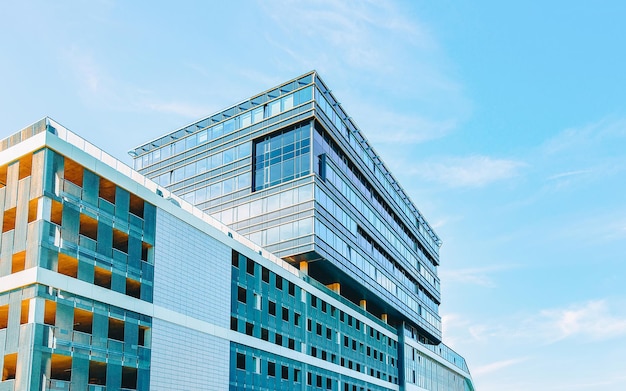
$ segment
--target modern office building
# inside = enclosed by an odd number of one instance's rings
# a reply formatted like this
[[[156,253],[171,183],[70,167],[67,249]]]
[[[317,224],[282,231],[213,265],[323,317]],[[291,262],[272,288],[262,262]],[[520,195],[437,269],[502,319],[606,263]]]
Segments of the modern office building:
[[[1,391],[6,390],[295,390],[474,390],[465,360],[442,343],[438,270],[440,240],[316,73],[311,72],[132,150],[136,172],[47,117],[0,142],[0,343]]]

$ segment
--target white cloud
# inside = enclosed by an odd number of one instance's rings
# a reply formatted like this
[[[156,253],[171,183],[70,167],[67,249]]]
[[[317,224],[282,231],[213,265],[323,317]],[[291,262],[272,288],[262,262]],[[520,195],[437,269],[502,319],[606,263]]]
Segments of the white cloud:
[[[477,285],[485,287],[494,287],[497,285],[493,279],[491,274],[504,270],[512,269],[517,267],[517,265],[494,265],[490,266],[478,268],[454,269],[451,270],[443,268],[440,271],[440,278],[450,284],[455,283],[464,283]]]
[[[480,366],[473,369],[472,372],[475,375],[480,376],[496,372],[500,370],[523,362],[528,360],[528,357],[520,357],[522,358],[517,358],[497,361],[492,363]]]
[[[605,119],[580,127],[567,129],[545,142],[541,149],[545,154],[571,153],[572,151],[581,152],[587,155],[599,144],[606,143],[610,143],[615,139],[626,138],[626,119],[621,118],[619,119]]]
[[[435,162],[428,162],[415,165],[410,171],[411,174],[430,181],[442,183],[450,187],[481,187],[495,182],[512,178],[518,176],[520,169],[527,164],[520,161],[505,159],[497,159],[486,156],[471,156],[462,158],[450,158]]]
[[[626,314],[623,310],[619,313],[610,307],[607,300],[596,300],[574,304],[561,308],[545,309],[528,316],[512,316],[506,319],[492,320],[488,323],[472,324],[466,328],[469,337],[476,341],[502,341],[531,341],[535,344],[552,344],[569,339],[576,339],[583,342],[591,342],[611,339],[626,336]]]
[[[584,174],[588,174],[593,172],[593,170],[589,169],[584,169],[586,170],[581,170],[569,171],[556,174],[552,175],[547,178],[549,180],[553,180],[571,177],[580,175]]]

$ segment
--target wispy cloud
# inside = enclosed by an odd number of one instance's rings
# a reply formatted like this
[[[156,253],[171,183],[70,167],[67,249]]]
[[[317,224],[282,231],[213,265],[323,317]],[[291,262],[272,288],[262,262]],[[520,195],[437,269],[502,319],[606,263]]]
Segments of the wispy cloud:
[[[522,358],[517,358],[502,360],[494,362],[474,368],[472,371],[473,374],[480,376],[492,373],[511,366],[527,361],[530,357],[520,357]]]
[[[449,283],[463,283],[477,285],[491,288],[497,286],[496,282],[494,281],[493,274],[505,270],[513,269],[518,267],[518,265],[514,265],[494,265],[478,268],[454,269],[451,270],[447,269],[441,269],[440,273],[440,277]]]
[[[411,174],[427,180],[444,184],[450,187],[481,187],[499,181],[513,178],[520,174],[520,169],[528,165],[522,161],[506,159],[498,159],[485,156],[471,156],[469,157],[459,157],[443,159],[436,162],[428,162],[415,165],[411,170]]]
[[[593,170],[589,169],[584,169],[586,170],[581,170],[569,171],[556,174],[552,175],[547,178],[549,180],[553,180],[571,177],[580,175],[584,174],[588,174],[593,172]]]
[[[541,149],[545,154],[570,153],[573,151],[581,152],[588,154],[599,144],[612,143],[612,140],[626,138],[626,119],[622,118],[615,119],[611,118],[607,118],[581,127],[567,129],[558,134],[544,143]]]
[[[477,341],[491,340],[496,341],[531,340],[535,343],[548,344],[553,344],[563,340],[576,338],[580,341],[592,342],[622,337],[626,335],[626,313],[618,311],[610,307],[608,300],[595,300],[570,305],[566,307],[545,309],[533,314],[525,316],[516,316],[487,323],[472,324],[467,329],[469,337]]]

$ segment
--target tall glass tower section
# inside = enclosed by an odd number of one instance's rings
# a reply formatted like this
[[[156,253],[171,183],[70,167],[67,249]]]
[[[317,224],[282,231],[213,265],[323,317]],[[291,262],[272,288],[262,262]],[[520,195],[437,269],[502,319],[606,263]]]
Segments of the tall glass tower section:
[[[131,150],[135,169],[155,182],[166,191],[173,193],[221,221],[232,229],[292,264],[313,284],[323,285],[387,324],[397,332],[401,383],[422,389],[438,389],[420,381],[421,362],[416,361],[415,349],[427,350],[444,365],[468,372],[464,359],[442,344],[441,320],[438,310],[441,298],[438,274],[440,239],[377,154],[355,123],[316,72],[312,71]]]

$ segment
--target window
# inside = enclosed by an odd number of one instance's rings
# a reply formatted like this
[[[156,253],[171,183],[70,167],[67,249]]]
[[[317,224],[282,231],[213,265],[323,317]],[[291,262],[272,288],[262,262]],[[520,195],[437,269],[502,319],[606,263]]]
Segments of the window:
[[[289,312],[288,308],[284,307],[282,307],[282,319],[285,321],[289,321]]]
[[[238,322],[237,318],[233,317],[231,317],[230,328],[231,330],[236,331],[237,331],[238,326]]]
[[[288,366],[282,365],[281,368],[281,379],[288,380],[289,378],[289,370]]]
[[[311,123],[306,123],[262,138],[255,141],[253,162],[254,170],[253,186],[255,190],[260,190],[268,187],[310,174],[310,135]]]
[[[275,285],[278,290],[282,290],[283,288],[283,278],[281,276],[277,275],[276,274]]]
[[[330,390],[331,388],[332,390],[332,380],[331,378],[327,378],[326,385],[326,389]]]
[[[245,304],[246,302],[247,304],[247,292],[245,288],[238,286],[238,301]]]
[[[262,328],[261,331],[261,339],[268,341],[269,339],[269,333],[267,328]]]
[[[332,340],[332,331],[331,329],[327,327],[326,330],[326,338],[330,340],[331,338]]]
[[[249,259],[247,259],[247,261],[246,272],[251,275],[254,275],[255,263],[253,260]]]
[[[246,323],[246,334],[250,336],[252,336],[253,335],[253,331],[254,327],[253,323],[247,322]]]
[[[311,347],[311,354],[313,357],[317,357],[317,348],[315,347]]]
[[[269,362],[268,360],[268,376],[275,377],[275,362]]]
[[[295,296],[295,284],[291,282],[289,282],[288,285],[288,294],[292,296]]]
[[[246,368],[245,355],[242,353],[237,353],[236,356],[236,365],[237,369],[245,370]]]
[[[316,323],[316,334],[321,336],[322,334],[322,325],[320,323]]]
[[[294,368],[293,375],[294,379],[292,380],[297,383],[301,381],[300,378],[301,370],[299,369]]]
[[[262,281],[266,283],[269,283],[269,275],[270,273],[268,269],[264,267],[262,267]]]
[[[295,350],[295,340],[293,338],[289,338],[288,341],[288,348],[292,350]]]
[[[268,312],[270,315],[275,316],[276,314],[276,303],[270,300],[268,300]]]

